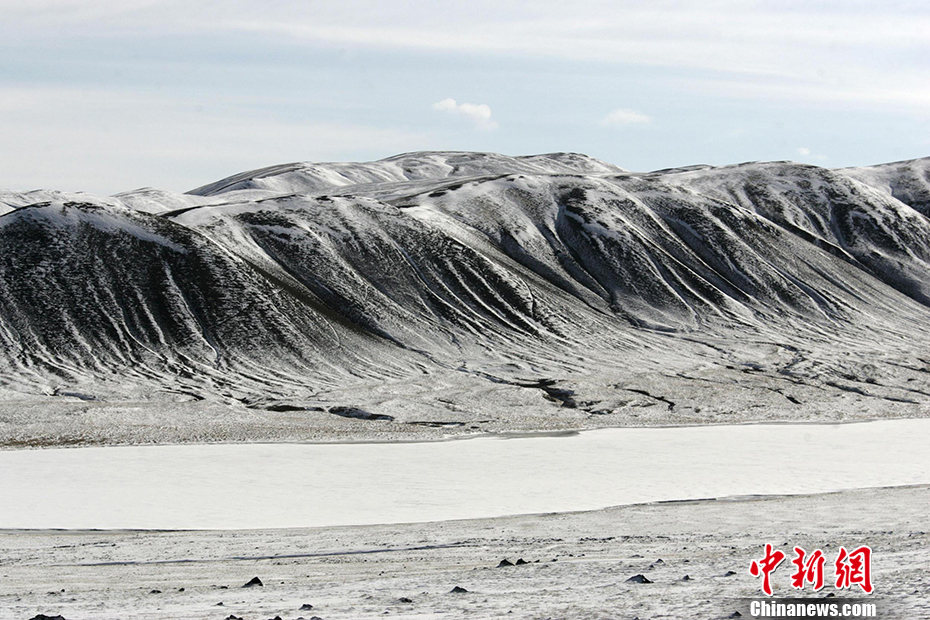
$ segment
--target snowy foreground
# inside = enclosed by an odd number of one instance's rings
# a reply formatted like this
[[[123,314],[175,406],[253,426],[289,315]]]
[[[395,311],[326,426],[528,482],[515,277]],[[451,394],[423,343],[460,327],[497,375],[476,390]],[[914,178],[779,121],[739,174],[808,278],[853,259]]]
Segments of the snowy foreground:
[[[195,619],[222,620],[231,615],[251,620],[311,618],[317,616],[326,620],[386,617],[415,618],[729,618],[736,611],[749,618],[745,597],[760,597],[760,583],[747,572],[751,560],[760,558],[766,541],[789,552],[789,545],[823,549],[828,556],[840,546],[872,545],[872,579],[880,617],[906,620],[930,617],[930,582],[926,579],[927,521],[930,487],[861,490],[822,495],[637,505],[593,512],[419,524],[282,530],[141,532],[137,531],[0,531],[0,608],[3,619],[28,619],[39,613],[63,615],[67,620]],[[790,596],[790,567],[780,567],[772,576],[776,595]],[[828,584],[816,597],[845,596]],[[497,568],[503,558],[515,563],[521,558],[529,564]],[[633,583],[626,580],[641,573],[654,583]],[[264,587],[241,588],[255,576]],[[287,512],[287,503],[266,509]],[[456,586],[469,592],[451,593]]]

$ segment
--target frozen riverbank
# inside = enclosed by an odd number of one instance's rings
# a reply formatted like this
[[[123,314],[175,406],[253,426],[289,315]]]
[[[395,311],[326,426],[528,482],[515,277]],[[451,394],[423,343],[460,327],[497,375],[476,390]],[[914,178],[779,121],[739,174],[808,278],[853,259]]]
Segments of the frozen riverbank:
[[[729,496],[815,493],[854,488],[930,483],[930,418],[837,425],[749,425],[636,429],[605,429],[566,436],[527,436],[508,439],[484,437],[467,441],[379,444],[271,444],[116,447],[0,452],[0,485],[5,491],[0,508],[0,528],[73,528],[220,529],[325,526],[448,520],[534,513],[588,510],[624,504]]]

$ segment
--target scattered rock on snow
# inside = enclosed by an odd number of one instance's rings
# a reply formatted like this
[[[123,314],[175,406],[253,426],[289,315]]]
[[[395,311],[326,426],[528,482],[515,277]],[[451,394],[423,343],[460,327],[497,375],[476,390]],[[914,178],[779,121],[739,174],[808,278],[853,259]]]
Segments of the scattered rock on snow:
[[[313,609],[313,605],[308,603],[303,603],[299,609],[299,610],[304,611],[308,611]]]
[[[506,559],[504,559],[500,561],[500,562],[497,566],[497,568],[509,567],[514,565],[513,563]]]
[[[38,614],[29,620],[65,620],[64,616],[58,615],[54,616],[50,616],[43,614]]]
[[[243,588],[258,587],[263,587],[263,583],[258,576],[254,577],[248,582],[242,586]]]
[[[650,580],[644,575],[638,574],[631,577],[626,580],[628,582],[643,584],[649,584],[654,582]]]
[[[455,586],[450,592],[451,593],[465,593],[469,592],[468,590],[459,586]]]
[[[528,564],[528,562],[527,562],[521,558],[519,558],[514,564],[518,566]]]
[[[398,600],[398,602],[403,603],[413,603],[413,600],[407,597],[400,597]]]

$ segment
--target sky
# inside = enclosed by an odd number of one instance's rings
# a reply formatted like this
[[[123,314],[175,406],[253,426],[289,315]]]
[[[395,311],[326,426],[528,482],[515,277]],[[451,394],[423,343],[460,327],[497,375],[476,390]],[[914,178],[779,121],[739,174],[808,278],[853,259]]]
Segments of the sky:
[[[758,160],[793,160],[831,168],[930,156],[930,4],[922,1],[631,1],[267,0],[180,1],[174,0],[0,0],[0,188],[23,190],[44,188],[107,194],[148,186],[181,192],[241,171],[292,161],[365,161],[416,150],[478,150],[516,155],[564,151],[581,152],[635,171],[701,163],[724,164]]]

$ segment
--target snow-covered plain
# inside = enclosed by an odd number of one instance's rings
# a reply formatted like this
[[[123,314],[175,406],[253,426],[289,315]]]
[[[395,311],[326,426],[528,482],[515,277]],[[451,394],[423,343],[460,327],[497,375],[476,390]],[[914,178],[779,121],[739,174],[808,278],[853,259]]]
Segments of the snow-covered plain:
[[[283,530],[143,532],[135,531],[0,531],[0,610],[11,620],[61,613],[67,620],[223,620],[231,614],[248,620],[295,619],[353,620],[373,618],[466,618],[719,619],[749,616],[747,599],[762,597],[760,581],[748,573],[750,561],[761,558],[767,542],[792,556],[791,545],[821,549],[832,560],[839,546],[871,545],[874,592],[867,600],[878,604],[879,619],[920,620],[930,617],[930,584],[926,577],[926,555],[930,542],[927,524],[930,486],[787,497],[743,498],[628,506],[592,512],[431,523]],[[794,568],[787,561],[772,576],[777,597],[795,595],[789,581]],[[836,601],[826,596],[865,598],[853,591],[836,590],[830,582],[821,592],[799,592],[820,601]],[[513,563],[522,558],[526,565],[496,568],[503,558]],[[654,583],[640,584],[626,581],[640,573]],[[240,587],[257,575],[265,587]],[[288,511],[287,504],[267,507],[269,511]],[[451,593],[455,586],[468,592]]]
[[[930,484],[930,418],[835,425],[754,425],[598,430],[578,434],[416,443],[194,445],[0,451],[0,483],[4,500],[0,507],[0,528],[225,529],[333,526],[481,518],[526,513],[581,511],[626,504],[745,495],[778,495],[836,491],[848,488]],[[55,498],[55,510],[47,510],[49,498]]]

